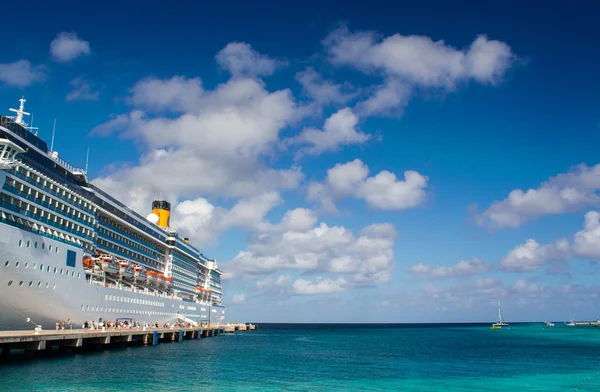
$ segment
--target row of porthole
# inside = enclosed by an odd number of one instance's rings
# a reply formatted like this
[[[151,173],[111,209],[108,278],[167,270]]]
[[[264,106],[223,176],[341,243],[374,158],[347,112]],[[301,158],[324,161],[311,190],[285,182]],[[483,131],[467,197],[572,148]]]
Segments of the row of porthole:
[[[32,243],[30,240],[27,240],[25,244],[27,248],[30,248]],[[18,246],[21,247],[23,246],[23,240],[19,240],[18,242]],[[38,242],[36,241],[37,242],[33,242],[34,248],[37,249],[38,247]],[[53,248],[52,245],[48,245],[48,251],[50,251],[51,252]],[[59,247],[57,246],[54,248],[56,253],[59,253]],[[45,243],[41,243],[41,249],[45,249]]]
[[[32,281],[31,280],[28,284],[28,287],[32,287],[34,286],[34,282]],[[24,285],[24,281],[20,281],[18,284],[18,287],[22,287]],[[13,280],[11,280],[7,282],[9,287],[13,285]],[[37,287],[41,287],[42,286],[42,282],[40,281],[37,282]],[[56,287],[56,283],[52,283],[52,288],[55,289]],[[45,285],[46,288],[49,288],[49,282],[46,282]]]
[[[55,266],[53,271],[55,275],[58,271],[61,275],[65,274],[67,277],[70,276],[74,277],[76,272],[72,271],[66,270],[66,273],[61,267],[60,272]],[[9,267],[11,262],[7,260],[4,264],[5,267]],[[15,268],[19,268],[20,266],[20,262],[18,261],[16,262],[15,263]],[[28,262],[24,262],[24,268],[28,269],[29,265]],[[39,268],[41,272],[42,271],[44,270],[44,265],[40,264]],[[51,267],[47,265],[47,272],[51,272]],[[35,269],[37,265],[33,263],[31,268]],[[77,273],[77,278],[80,278],[80,273]]]
[[[134,298],[109,295],[105,295],[105,300],[110,301],[122,302],[129,303],[152,306],[163,307],[165,306],[165,304],[157,301],[152,301]]]
[[[98,306],[81,305],[81,310],[84,311],[109,312],[121,313],[136,314],[152,315],[163,316],[175,316],[178,314],[176,313],[158,312],[132,309],[128,309],[114,308]]]

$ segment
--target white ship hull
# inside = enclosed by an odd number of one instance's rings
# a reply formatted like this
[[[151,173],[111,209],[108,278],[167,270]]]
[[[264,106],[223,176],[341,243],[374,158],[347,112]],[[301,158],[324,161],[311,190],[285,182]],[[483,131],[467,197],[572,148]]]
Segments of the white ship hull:
[[[81,328],[84,321],[113,320],[126,318],[141,322],[171,323],[180,319],[189,319],[199,322],[222,323],[225,313],[223,308],[149,294],[102,286],[88,283],[82,262],[83,254],[81,249],[65,243],[22,230],[4,223],[0,223],[0,329],[34,329],[34,323],[40,325],[45,329],[54,329],[57,321],[66,321],[71,323],[67,328]],[[67,249],[76,253],[76,262],[74,268],[67,265]],[[26,318],[30,318],[31,322],[27,323]]]

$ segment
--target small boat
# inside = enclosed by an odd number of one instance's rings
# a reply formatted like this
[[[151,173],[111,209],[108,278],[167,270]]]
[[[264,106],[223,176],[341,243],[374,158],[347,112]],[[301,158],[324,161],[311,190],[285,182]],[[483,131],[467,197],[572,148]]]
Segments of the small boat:
[[[147,279],[147,274],[146,269],[142,266],[136,264],[136,265],[133,266],[134,273],[134,277],[137,282],[145,282]]]
[[[134,270],[131,266],[129,262],[122,260],[120,260],[118,264],[120,269],[119,274],[122,278],[127,279],[132,279],[134,276]]]
[[[576,325],[573,320],[573,315],[571,315],[571,321],[567,323],[564,323],[568,326],[572,327],[576,326]]]
[[[85,268],[94,268],[96,263],[94,262],[96,261],[100,259],[98,259],[94,260],[90,255],[85,254],[83,257],[83,263]]]
[[[112,257],[108,256],[103,256],[100,258],[101,266],[102,270],[106,273],[111,274],[115,274],[119,273],[120,269],[119,265],[114,261]]]
[[[548,327],[553,327],[555,326],[554,323],[546,321],[544,321],[544,325]]]
[[[158,283],[157,280],[157,273],[153,271],[146,271],[147,280],[146,280],[149,285],[155,285]]]
[[[503,327],[507,327],[510,325],[509,324],[504,322],[502,316],[501,308],[500,305],[500,301],[498,301],[498,312],[499,320],[498,322],[493,324],[490,329],[502,329]]]

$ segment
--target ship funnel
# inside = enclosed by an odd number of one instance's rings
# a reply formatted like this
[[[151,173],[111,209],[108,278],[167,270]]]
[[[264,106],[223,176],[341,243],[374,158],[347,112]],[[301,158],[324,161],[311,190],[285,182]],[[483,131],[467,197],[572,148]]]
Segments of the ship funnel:
[[[152,214],[153,214],[159,217],[157,224],[160,228],[166,229],[169,227],[170,211],[171,206],[169,202],[165,201],[159,201],[157,200],[152,202]]]

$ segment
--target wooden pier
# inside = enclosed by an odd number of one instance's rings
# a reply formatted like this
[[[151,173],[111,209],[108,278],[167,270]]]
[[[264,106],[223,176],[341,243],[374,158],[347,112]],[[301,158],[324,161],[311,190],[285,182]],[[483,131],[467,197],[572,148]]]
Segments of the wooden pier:
[[[34,356],[38,353],[50,353],[56,350],[69,353],[77,351],[86,347],[93,347],[98,349],[128,345],[157,345],[163,342],[181,342],[185,340],[219,336],[225,331],[223,326],[206,326],[204,327],[183,327],[161,328],[135,329],[81,330],[83,329],[58,331],[54,330],[31,331],[0,331],[0,344],[1,354],[0,359],[7,360],[10,356],[12,351],[24,351],[27,356]]]

